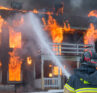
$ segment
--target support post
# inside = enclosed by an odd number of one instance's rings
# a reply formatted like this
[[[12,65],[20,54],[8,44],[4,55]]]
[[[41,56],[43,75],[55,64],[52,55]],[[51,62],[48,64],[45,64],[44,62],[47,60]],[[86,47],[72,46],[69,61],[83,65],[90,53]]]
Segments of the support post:
[[[80,64],[78,56],[77,59],[77,68],[79,68]]]
[[[41,58],[41,80],[42,90],[44,90],[44,61],[42,57]]]
[[[58,67],[58,84],[60,90],[61,88],[61,80],[60,71],[60,67]]]
[[[34,81],[36,77],[36,75],[35,65],[35,61],[34,64],[34,73],[33,77],[34,75]]]

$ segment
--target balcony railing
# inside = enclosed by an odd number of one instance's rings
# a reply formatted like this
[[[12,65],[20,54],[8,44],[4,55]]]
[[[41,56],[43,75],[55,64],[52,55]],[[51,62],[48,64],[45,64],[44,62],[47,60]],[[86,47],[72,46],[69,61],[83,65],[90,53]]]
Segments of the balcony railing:
[[[53,52],[54,50],[55,55],[70,55],[68,56],[73,55],[80,55],[86,50],[94,50],[94,45],[91,45],[79,44],[65,43],[50,43],[50,45]],[[46,52],[44,53],[43,54],[47,55],[45,54],[50,54]]]

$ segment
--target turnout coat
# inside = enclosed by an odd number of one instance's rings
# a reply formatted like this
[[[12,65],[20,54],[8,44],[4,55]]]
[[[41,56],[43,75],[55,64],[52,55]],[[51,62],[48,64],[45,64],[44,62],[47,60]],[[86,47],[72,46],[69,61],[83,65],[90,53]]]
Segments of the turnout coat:
[[[94,68],[95,67],[90,67],[86,65],[81,65],[81,67],[80,68],[75,70],[73,75],[69,78],[67,82],[64,86],[64,93],[97,93],[97,74],[96,67]]]

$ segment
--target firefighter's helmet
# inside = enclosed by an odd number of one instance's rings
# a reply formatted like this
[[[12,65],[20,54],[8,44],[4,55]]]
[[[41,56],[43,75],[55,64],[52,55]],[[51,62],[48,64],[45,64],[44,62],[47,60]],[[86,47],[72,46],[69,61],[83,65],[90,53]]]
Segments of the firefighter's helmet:
[[[96,66],[97,64],[97,53],[95,51],[92,50],[84,52],[81,58],[81,64],[85,64],[93,66]]]

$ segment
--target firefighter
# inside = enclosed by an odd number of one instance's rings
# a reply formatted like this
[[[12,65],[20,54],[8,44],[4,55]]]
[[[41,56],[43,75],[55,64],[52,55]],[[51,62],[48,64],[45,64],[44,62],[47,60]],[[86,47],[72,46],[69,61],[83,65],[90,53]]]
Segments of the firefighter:
[[[79,69],[75,69],[74,72],[74,74],[70,76],[70,77],[67,82],[64,86],[64,93],[97,93],[97,73],[96,68],[97,60],[97,56],[96,52],[92,51],[86,51],[88,52],[84,52],[84,54],[83,54],[81,59],[80,62],[81,64]]]

